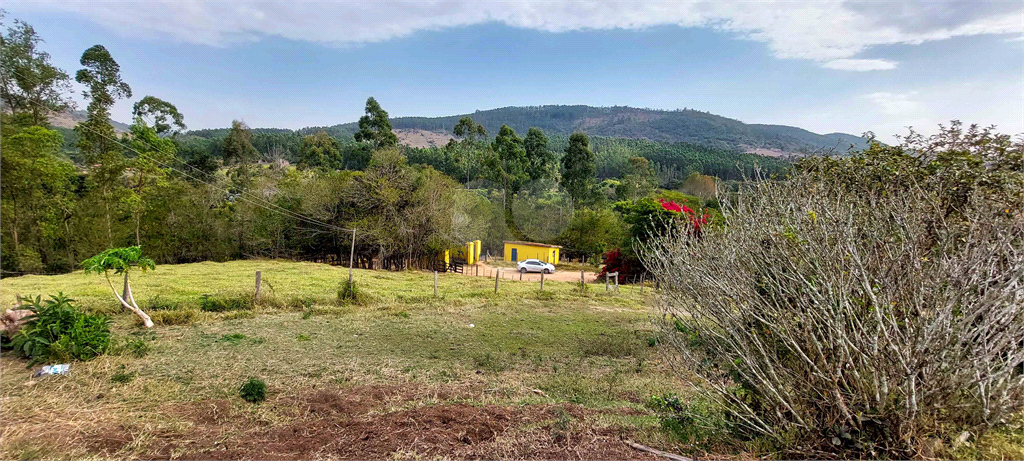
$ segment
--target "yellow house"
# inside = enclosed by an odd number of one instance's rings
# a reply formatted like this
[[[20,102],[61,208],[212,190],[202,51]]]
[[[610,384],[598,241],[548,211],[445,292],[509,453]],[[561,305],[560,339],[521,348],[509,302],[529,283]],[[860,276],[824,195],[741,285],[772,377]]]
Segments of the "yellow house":
[[[553,264],[559,264],[561,246],[530,242],[518,241],[504,241],[504,259],[507,261],[518,261],[528,259],[536,259]]]

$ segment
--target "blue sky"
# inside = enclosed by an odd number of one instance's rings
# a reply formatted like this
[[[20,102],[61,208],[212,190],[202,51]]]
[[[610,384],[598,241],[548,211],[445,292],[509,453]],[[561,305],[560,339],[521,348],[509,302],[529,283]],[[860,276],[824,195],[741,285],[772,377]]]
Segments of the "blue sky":
[[[964,3],[935,1],[920,3],[782,3],[744,2],[578,3],[551,1],[539,3],[337,3],[5,2],[7,21],[20,18],[36,27],[55,63],[72,74],[82,51],[98,42],[109,48],[135,95],[115,108],[114,118],[128,122],[132,102],[150,94],[177,104],[190,128],[224,127],[237,117],[256,127],[298,127],[342,123],[357,120],[367,96],[375,96],[392,116],[440,116],[504,106],[554,104],[624,105],[665,109],[689,107],[749,122],[795,125],[820,133],[873,131],[888,142],[908,124],[927,132],[949,119],[999,125],[1002,132],[1024,133],[1024,14],[1020,2]]]

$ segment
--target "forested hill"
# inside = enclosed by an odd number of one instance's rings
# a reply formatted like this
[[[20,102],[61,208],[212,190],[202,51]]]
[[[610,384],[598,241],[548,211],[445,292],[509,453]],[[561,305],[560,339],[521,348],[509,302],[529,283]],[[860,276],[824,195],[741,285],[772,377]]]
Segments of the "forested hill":
[[[862,137],[843,133],[817,134],[800,128],[781,125],[747,124],[740,121],[696,110],[681,110],[669,111],[635,108],[622,106],[608,107],[547,105],[527,107],[507,107],[442,117],[400,117],[390,119],[394,128],[402,130],[420,130],[449,133],[460,118],[467,115],[487,129],[489,133],[496,133],[502,124],[507,124],[517,132],[524,133],[531,127],[537,127],[549,134],[567,135],[580,130],[592,136],[635,138],[666,142],[684,142],[712,147],[774,155],[786,153],[813,153],[831,149],[845,153],[852,143],[856,148],[866,148],[866,140]],[[352,134],[358,129],[354,122],[329,127],[327,131],[337,136]]]

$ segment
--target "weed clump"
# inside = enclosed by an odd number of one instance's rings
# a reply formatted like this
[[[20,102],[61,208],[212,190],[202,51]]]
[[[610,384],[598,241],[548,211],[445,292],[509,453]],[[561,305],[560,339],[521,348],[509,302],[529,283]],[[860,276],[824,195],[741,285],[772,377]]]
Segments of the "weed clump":
[[[266,385],[264,381],[256,378],[249,378],[241,387],[239,393],[240,397],[251,403],[257,403],[265,401],[266,397]]]
[[[148,301],[146,308],[147,312],[160,311],[171,311],[179,309],[179,304],[166,299],[160,295],[156,295]]]
[[[343,305],[352,304],[364,305],[369,301],[369,296],[360,290],[355,283],[346,280],[341,285],[337,293],[337,299],[339,304]]]
[[[251,298],[247,297],[230,297],[205,294],[200,297],[200,310],[208,312],[223,312],[245,310],[251,310],[253,306],[253,302]]]
[[[47,361],[90,360],[106,352],[110,344],[110,321],[104,315],[89,315],[76,308],[71,304],[74,300],[59,293],[44,301],[38,295],[35,299],[27,298],[31,302],[25,307],[33,312],[24,326],[12,339],[12,347],[17,355],[31,359],[27,367]]]
[[[194,308],[190,309],[166,310],[160,310],[150,313],[151,320],[157,325],[186,325],[194,323],[197,317],[198,312]],[[137,323],[141,324],[141,320]]]
[[[115,383],[124,384],[129,383],[134,380],[136,376],[136,372],[127,372],[125,366],[121,365],[118,371],[111,376],[111,382]]]

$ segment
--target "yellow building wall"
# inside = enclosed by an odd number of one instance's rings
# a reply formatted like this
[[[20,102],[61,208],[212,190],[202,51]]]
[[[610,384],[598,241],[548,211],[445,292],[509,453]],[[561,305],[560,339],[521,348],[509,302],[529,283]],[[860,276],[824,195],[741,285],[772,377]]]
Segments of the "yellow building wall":
[[[545,247],[522,244],[505,243],[504,250],[504,259],[507,261],[513,261],[512,256],[512,248],[516,249],[517,257],[516,261],[528,259],[536,259],[554,264],[559,264],[559,255],[558,248]]]

